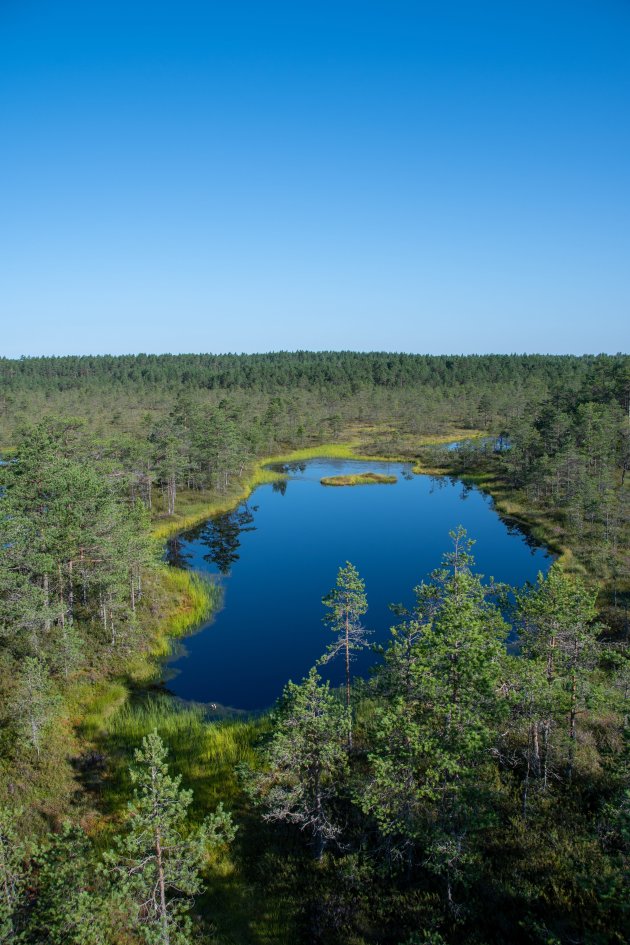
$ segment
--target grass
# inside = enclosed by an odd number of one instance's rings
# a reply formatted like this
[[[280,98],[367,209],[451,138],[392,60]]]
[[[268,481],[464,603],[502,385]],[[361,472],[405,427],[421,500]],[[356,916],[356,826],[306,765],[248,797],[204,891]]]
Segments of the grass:
[[[322,485],[336,487],[376,484],[395,484],[397,481],[397,477],[392,475],[388,475],[371,472],[366,473],[325,477],[320,480]]]
[[[138,609],[138,617],[141,629],[142,643],[125,664],[125,676],[95,681],[80,678],[70,689],[67,698],[69,717],[75,729],[82,738],[93,744],[101,741],[104,733],[119,713],[127,711],[130,701],[156,678],[157,661],[169,655],[173,639],[179,638],[195,629],[221,607],[221,592],[218,586],[195,573],[162,565],[146,576],[144,597]]]
[[[490,435],[487,431],[475,429],[467,429],[457,428],[448,433],[436,435],[427,435],[416,438],[416,443],[420,446],[426,446],[443,445],[447,443],[463,440],[474,440],[486,437]]]
[[[130,694],[129,685],[121,679],[101,680],[95,683],[81,681],[71,688],[67,700],[70,712],[77,730],[81,736],[91,741],[97,737],[103,730],[111,716],[115,714],[127,701]]]
[[[145,612],[143,623],[154,638],[153,655],[166,655],[169,650],[169,639],[182,637],[205,621],[220,608],[222,599],[220,587],[212,581],[197,573],[176,568],[162,564],[157,573],[161,606],[156,607],[155,602]]]
[[[358,459],[355,450],[361,443],[357,440],[345,442],[326,443],[293,450],[265,458],[260,461],[261,465],[281,464],[316,458],[335,458]]]
[[[269,724],[266,718],[232,719],[209,721],[204,707],[180,702],[167,695],[156,694],[129,700],[110,716],[101,732],[101,740],[113,759],[113,774],[106,787],[105,798],[107,807],[115,812],[130,796],[128,765],[132,757],[132,748],[139,746],[146,735],[156,730],[169,750],[168,762],[172,772],[181,775],[186,785],[193,788],[196,808],[202,812],[222,801],[233,806],[243,803],[235,769],[238,765],[244,763],[254,766],[256,762],[255,745],[267,729]]]

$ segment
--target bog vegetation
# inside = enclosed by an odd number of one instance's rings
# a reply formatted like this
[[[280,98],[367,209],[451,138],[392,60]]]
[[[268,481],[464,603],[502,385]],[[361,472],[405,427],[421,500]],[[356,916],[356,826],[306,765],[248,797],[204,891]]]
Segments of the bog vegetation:
[[[62,945],[308,943],[403,945],[624,942],[628,923],[628,679],[630,372],[628,357],[491,357],[447,358],[343,353],[0,360],[1,440],[0,563],[0,941]],[[452,543],[430,576],[419,575],[412,609],[393,608],[391,638],[369,680],[352,676],[352,653],[369,645],[369,589],[351,562],[341,562],[336,583],[323,601],[301,602],[322,612],[322,659],[343,661],[346,683],[339,692],[322,681],[317,664],[301,683],[289,683],[272,713],[210,721],[205,707],[179,704],[154,682],[169,639],[193,628],[221,604],[216,586],[162,564],[161,536],[228,506],[267,476],[261,462],[310,456],[317,453],[405,458],[432,474],[462,476],[492,492],[500,509],[525,524],[561,554],[557,564],[532,587],[512,589],[485,580],[475,569],[473,539],[452,523]]]
[[[397,480],[395,476],[372,472],[365,472],[365,473],[324,477],[320,480],[322,485],[329,486],[348,486],[378,484],[395,484]]]

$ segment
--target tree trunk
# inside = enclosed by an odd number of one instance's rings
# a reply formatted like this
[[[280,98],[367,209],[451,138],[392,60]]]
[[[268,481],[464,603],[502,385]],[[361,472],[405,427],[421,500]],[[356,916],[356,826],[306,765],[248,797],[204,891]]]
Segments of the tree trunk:
[[[350,676],[349,623],[349,617],[346,613],[346,621],[345,630],[346,634],[345,639],[346,680],[346,703],[348,711],[349,721],[349,725],[348,744],[350,750],[353,746],[352,733],[352,722],[350,706],[351,702]]]
[[[43,585],[45,600],[46,614],[44,622],[45,631],[48,632],[51,630],[51,624],[49,606],[50,608],[49,585],[49,577],[47,573],[43,577]]]
[[[160,914],[162,926],[163,940],[164,945],[169,945],[168,915],[167,911],[165,887],[164,869],[162,855],[160,827],[156,827],[156,832],[155,836],[156,842],[156,859],[160,897]]]
[[[168,478],[167,491],[168,514],[173,515],[175,511],[176,493],[176,477],[174,473],[171,473]]]
[[[69,572],[68,604],[68,616],[71,623],[73,620],[74,603],[73,570],[73,562],[71,559],[68,564]]]
[[[31,733],[32,742],[36,752],[37,758],[39,762],[40,756],[40,750],[39,727],[38,722],[34,715],[31,715],[30,723]]]
[[[543,790],[546,791],[548,780],[548,766],[549,758],[550,736],[550,721],[545,721],[543,728],[543,744],[544,748],[543,761]]]
[[[325,841],[322,833],[321,826],[323,819],[323,811],[321,794],[320,777],[318,772],[315,777],[315,793],[317,820],[317,825],[314,836],[315,846],[315,856],[318,861],[322,861],[325,845]]]
[[[540,775],[540,748],[539,744],[538,721],[533,721],[532,726],[533,760],[533,764],[532,766],[535,774],[538,778]]]
[[[577,698],[577,666],[579,647],[577,637],[574,646],[574,664],[571,681],[571,697],[569,719],[569,756],[567,776],[570,781],[572,778],[575,754],[576,734]]]

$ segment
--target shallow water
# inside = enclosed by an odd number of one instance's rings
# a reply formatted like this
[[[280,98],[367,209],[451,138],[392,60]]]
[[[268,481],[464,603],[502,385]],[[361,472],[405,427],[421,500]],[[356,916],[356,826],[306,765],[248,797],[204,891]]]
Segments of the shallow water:
[[[249,710],[264,708],[275,702],[288,678],[299,682],[334,637],[324,625],[321,598],[334,586],[338,567],[350,559],[366,581],[369,609],[363,621],[372,631],[372,642],[386,642],[393,619],[389,603],[413,604],[413,588],[440,564],[442,554],[450,548],[448,532],[461,524],[476,541],[473,551],[478,572],[513,585],[521,585],[549,567],[553,557],[499,517],[487,496],[458,482],[414,475],[402,464],[319,459],[288,467],[289,481],[261,486],[235,512],[215,518],[169,542],[169,561],[214,575],[224,589],[224,608],[169,661],[165,670],[169,690],[185,699]],[[333,488],[320,485],[321,477],[371,470],[397,475],[397,484]],[[365,675],[376,656],[363,652],[353,664],[353,672]],[[334,683],[342,680],[341,662],[329,672]]]

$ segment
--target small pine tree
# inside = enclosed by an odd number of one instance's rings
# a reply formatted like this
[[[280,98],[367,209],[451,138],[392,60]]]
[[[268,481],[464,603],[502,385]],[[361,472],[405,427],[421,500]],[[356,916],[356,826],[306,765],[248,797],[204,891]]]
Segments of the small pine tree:
[[[371,778],[356,800],[375,819],[392,855],[398,856],[411,865],[415,850],[422,844],[428,854],[425,866],[444,879],[449,909],[453,909],[453,887],[469,857],[463,840],[484,816],[477,785],[506,709],[500,696],[505,669],[507,627],[495,602],[487,599],[500,591],[494,584],[486,585],[472,571],[471,542],[462,528],[450,533],[454,549],[444,556],[444,566],[431,574],[431,582],[416,587],[416,607],[396,631],[379,674],[386,699],[376,708],[372,722]]]
[[[135,765],[130,768],[131,778],[135,785],[134,798],[129,806],[130,816],[128,832],[116,840],[114,848],[105,855],[105,862],[117,878],[121,899],[135,903],[135,922],[148,945],[187,945],[190,941],[190,920],[188,914],[192,898],[202,887],[200,870],[210,848],[232,841],[236,831],[229,814],[221,806],[196,829],[191,829],[187,823],[188,811],[192,801],[192,792],[180,788],[181,776],[171,777],[166,763],[167,749],[155,731],[143,739],[142,748],[135,751]]]
[[[345,566],[339,569],[335,586],[321,601],[330,610],[324,620],[338,637],[327,649],[327,654],[319,661],[326,664],[340,653],[344,653],[345,661],[346,691],[346,704],[349,716],[348,739],[352,748],[352,723],[350,715],[351,701],[351,680],[350,665],[353,653],[365,647],[369,631],[362,625],[361,618],[367,611],[367,599],[364,582],[353,564],[347,561]]]
[[[60,833],[52,835],[35,857],[35,867],[37,878],[37,894],[29,915],[27,941],[47,942],[51,945],[100,945],[113,939],[118,926],[116,910],[106,896],[102,877],[97,876],[92,847],[87,836],[80,828],[67,823]]]
[[[518,597],[519,613],[522,629],[523,655],[543,666],[546,683],[542,688],[538,698],[540,716],[536,723],[542,730],[542,755],[539,766],[546,786],[553,758],[555,729],[561,721],[565,721],[566,743],[566,774],[570,778],[574,768],[579,714],[596,695],[592,671],[598,656],[597,638],[603,628],[596,620],[596,591],[588,589],[580,578],[563,573],[559,565],[554,563],[545,577],[540,573],[536,584]]]
[[[0,944],[12,943],[18,940],[20,913],[25,905],[25,894],[28,877],[26,850],[15,825],[22,812],[0,806]]]
[[[314,667],[302,684],[288,683],[278,709],[274,734],[263,759],[264,769],[251,777],[250,792],[265,810],[264,819],[268,821],[292,823],[311,834],[316,858],[321,859],[326,845],[337,837],[340,829],[334,818],[332,803],[347,773],[347,753],[345,749],[348,732],[348,716],[327,683],[323,683]]]
[[[59,702],[59,698],[53,686],[46,666],[38,657],[28,657],[24,658],[16,691],[12,701],[12,709],[15,716],[17,729],[21,738],[34,749],[38,760],[40,759],[45,736]]]

